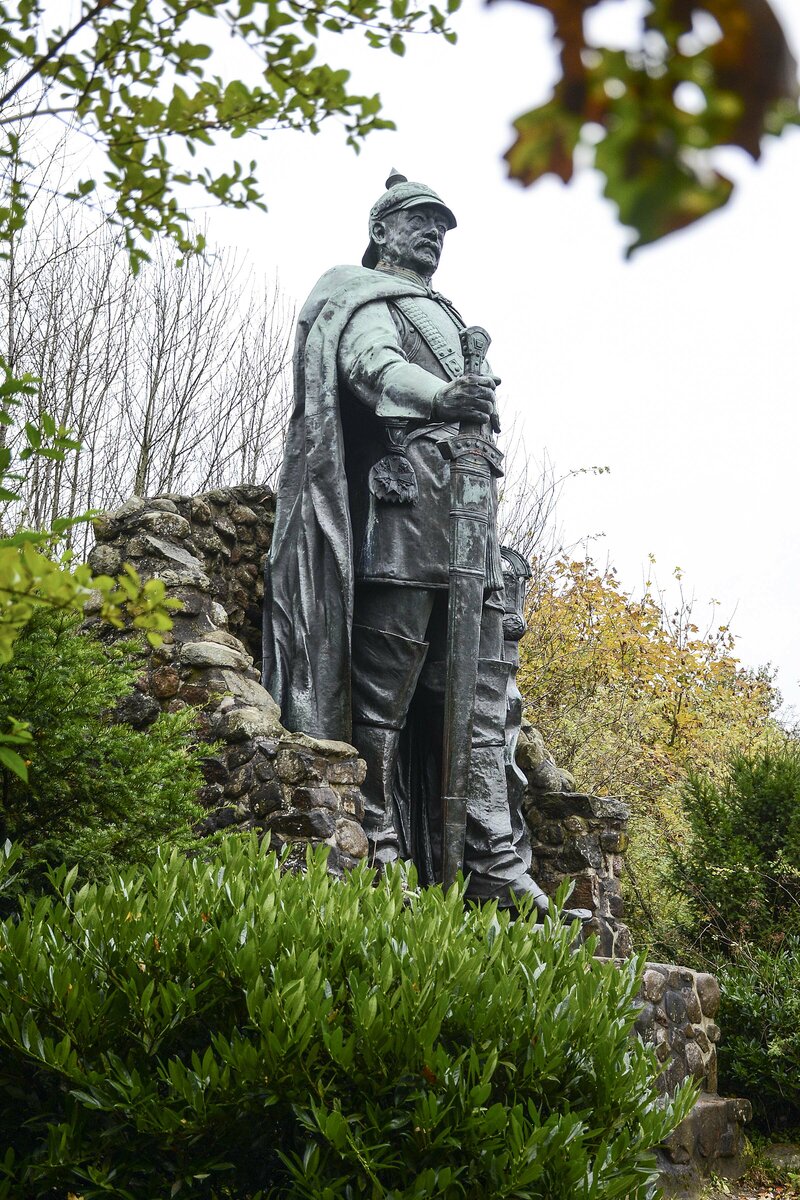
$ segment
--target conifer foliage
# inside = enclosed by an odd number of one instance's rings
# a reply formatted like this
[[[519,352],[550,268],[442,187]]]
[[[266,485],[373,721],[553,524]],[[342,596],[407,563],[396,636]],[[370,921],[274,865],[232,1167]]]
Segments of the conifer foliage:
[[[713,944],[733,953],[741,942],[765,943],[767,947],[779,946],[788,932],[800,936],[800,747],[793,743],[780,748],[731,758],[727,776],[720,784],[705,775],[692,774],[683,791],[683,804],[693,833],[686,846],[674,853],[674,882],[691,897],[695,929],[707,947]]]
[[[17,639],[13,661],[4,665],[0,682],[0,725],[13,715],[25,721],[28,740],[19,747],[26,755],[24,777],[0,762],[0,844],[8,838],[25,847],[26,887],[37,887],[45,864],[80,864],[83,877],[103,877],[111,868],[148,860],[161,840],[183,848],[195,843],[191,826],[204,815],[196,796],[203,782],[199,764],[206,747],[196,742],[194,711],[162,715],[155,704],[138,729],[122,719],[117,703],[136,699],[131,687],[141,666],[141,650],[134,641],[106,645],[78,631],[80,619],[74,612],[38,608]]]
[[[683,803],[692,833],[685,846],[673,849],[672,882],[688,896],[687,946],[719,975],[722,992],[720,1023],[726,1035],[719,1051],[721,1089],[746,1096],[753,1104],[755,1126],[770,1131],[796,1127],[800,1119],[800,755],[796,742],[758,752],[732,756],[722,780],[694,773],[683,790]]]

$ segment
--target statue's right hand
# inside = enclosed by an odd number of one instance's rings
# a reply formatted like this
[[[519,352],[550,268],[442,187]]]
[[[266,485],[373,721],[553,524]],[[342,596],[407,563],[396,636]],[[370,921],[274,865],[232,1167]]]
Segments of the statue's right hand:
[[[444,386],[436,395],[433,414],[434,419],[449,424],[463,420],[483,422],[493,417],[495,410],[495,390],[497,382],[495,376],[483,375],[467,375],[457,378]]]

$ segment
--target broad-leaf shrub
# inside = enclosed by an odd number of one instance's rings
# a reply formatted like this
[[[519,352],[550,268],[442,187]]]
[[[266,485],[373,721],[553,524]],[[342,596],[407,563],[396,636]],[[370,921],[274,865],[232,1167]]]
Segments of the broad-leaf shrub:
[[[459,888],[416,891],[414,877],[396,870],[379,886],[365,867],[338,883],[326,873],[324,854],[309,857],[307,876],[284,873],[276,856],[254,840],[232,837],[209,860],[159,857],[146,871],[125,870],[103,885],[76,887],[74,870],[53,872],[54,896],[22,903],[18,918],[0,926],[0,1122],[10,1141],[0,1197],[149,1197],[256,1197],[405,1200],[513,1197],[517,1200],[642,1200],[655,1194],[651,1148],[670,1131],[692,1103],[688,1091],[666,1104],[655,1095],[655,1060],[631,1034],[639,964],[614,965],[592,958],[591,947],[572,948],[575,931],[549,919],[539,928],[525,915],[512,924],[491,905],[465,912]]]
[[[720,1077],[723,1091],[750,1097],[756,1126],[773,1131],[800,1126],[800,937],[794,935],[767,949],[744,945],[735,957],[720,968],[719,978],[722,990],[720,1021],[726,1035],[719,1048]]]
[[[40,411],[38,424],[26,421],[21,431],[26,444],[13,453],[13,409],[19,407],[23,398],[36,395],[36,380],[27,374],[18,379],[0,353],[0,668],[13,658],[17,638],[37,610],[80,612],[94,591],[101,597],[99,616],[117,628],[123,628],[126,619],[155,646],[161,645],[161,632],[171,628],[170,611],[181,606],[179,601],[166,597],[164,581],[155,578],[143,582],[128,563],[116,580],[104,575],[94,576],[86,564],[73,564],[60,543],[68,529],[88,517],[54,517],[50,529],[40,530],[21,528],[7,536],[5,527],[10,505],[21,500],[20,489],[31,463],[63,462],[66,453],[79,447],[68,435],[68,430]],[[25,755],[32,750],[32,738],[27,724],[17,712],[0,721],[0,765],[24,780],[28,776]],[[24,223],[24,217],[14,226],[12,209],[0,207],[0,260],[3,256],[4,221],[19,229]],[[6,10],[0,5],[0,18],[7,19]],[[0,63],[4,54],[0,37]]]

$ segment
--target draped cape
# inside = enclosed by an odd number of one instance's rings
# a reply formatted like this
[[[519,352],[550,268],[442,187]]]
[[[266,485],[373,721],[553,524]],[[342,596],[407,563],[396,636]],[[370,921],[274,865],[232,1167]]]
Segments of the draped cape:
[[[354,313],[365,304],[424,294],[424,289],[408,280],[360,267],[339,266],[323,275],[307,300],[298,319],[294,357],[294,406],[289,422],[279,483],[272,545],[265,576],[263,683],[280,705],[284,727],[314,736],[346,741],[351,737],[350,656],[354,581],[352,532],[345,472],[337,361],[339,339]]]

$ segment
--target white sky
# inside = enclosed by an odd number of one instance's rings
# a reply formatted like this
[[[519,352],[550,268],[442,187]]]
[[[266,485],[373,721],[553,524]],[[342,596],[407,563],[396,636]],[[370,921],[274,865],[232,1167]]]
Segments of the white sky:
[[[514,421],[533,457],[547,451],[559,472],[597,464],[611,467],[610,475],[580,477],[567,485],[558,513],[567,543],[603,532],[591,551],[600,562],[611,559],[627,589],[639,588],[650,552],[662,584],[679,564],[703,614],[711,596],[720,600],[719,621],[731,617],[745,664],[774,663],[786,701],[800,705],[800,641],[795,630],[800,561],[796,530],[800,481],[798,458],[800,129],[770,140],[759,168],[740,152],[728,152],[719,160],[738,186],[726,210],[624,262],[622,251],[629,238],[600,194],[600,178],[589,171],[567,188],[551,179],[526,190],[506,180],[502,154],[511,140],[510,120],[546,98],[555,73],[546,16],[525,4],[502,3],[487,9],[464,0],[457,48],[431,37],[417,39],[403,60],[361,46],[358,37],[330,38],[325,61],[351,68],[356,91],[379,92],[399,131],[370,135],[360,156],[355,156],[334,124],[317,137],[281,132],[262,144],[248,140],[234,144],[240,158],[257,157],[269,214],[203,210],[212,242],[239,248],[257,272],[278,276],[287,295],[300,304],[321,272],[336,263],[358,261],[365,247],[367,215],[392,167],[435,188],[458,215],[459,228],[449,234],[435,285],[452,298],[468,322],[483,324],[493,336],[492,366],[502,376],[501,409],[506,427]],[[800,50],[800,10],[794,0],[772,0],[796,51]],[[624,40],[626,7],[608,3],[599,11],[609,30]],[[233,46],[220,46],[230,68]]]
[[[723,163],[739,185],[725,211],[625,262],[621,253],[628,237],[599,193],[599,177],[589,172],[567,188],[552,179],[527,190],[507,181],[501,156],[510,141],[509,120],[547,97],[554,71],[545,17],[527,5],[505,3],[485,10],[466,0],[455,49],[434,38],[418,39],[403,60],[359,47],[355,40],[333,39],[329,59],[350,67],[359,91],[379,90],[398,131],[371,135],[360,157],[352,153],[335,127],[314,138],[284,132],[255,149],[269,204],[269,215],[210,213],[210,237],[245,250],[256,269],[278,274],[286,292],[300,302],[327,266],[361,259],[368,212],[392,166],[435,187],[456,213],[460,226],[449,235],[435,286],[450,295],[468,321],[483,324],[493,336],[492,363],[503,379],[500,410],[522,431],[529,454],[548,452],[558,470],[608,464],[611,475],[579,477],[567,485],[558,513],[567,543],[603,532],[591,552],[616,564],[625,587],[638,588],[650,552],[662,584],[679,564],[702,617],[712,596],[720,600],[719,621],[731,617],[743,663],[775,663],[786,701],[800,704],[800,640],[795,629],[800,581],[798,538],[800,305],[797,300],[800,235],[800,129],[770,141],[758,169],[740,152],[727,152]],[[800,47],[800,13],[791,0],[775,3],[796,48]]]

